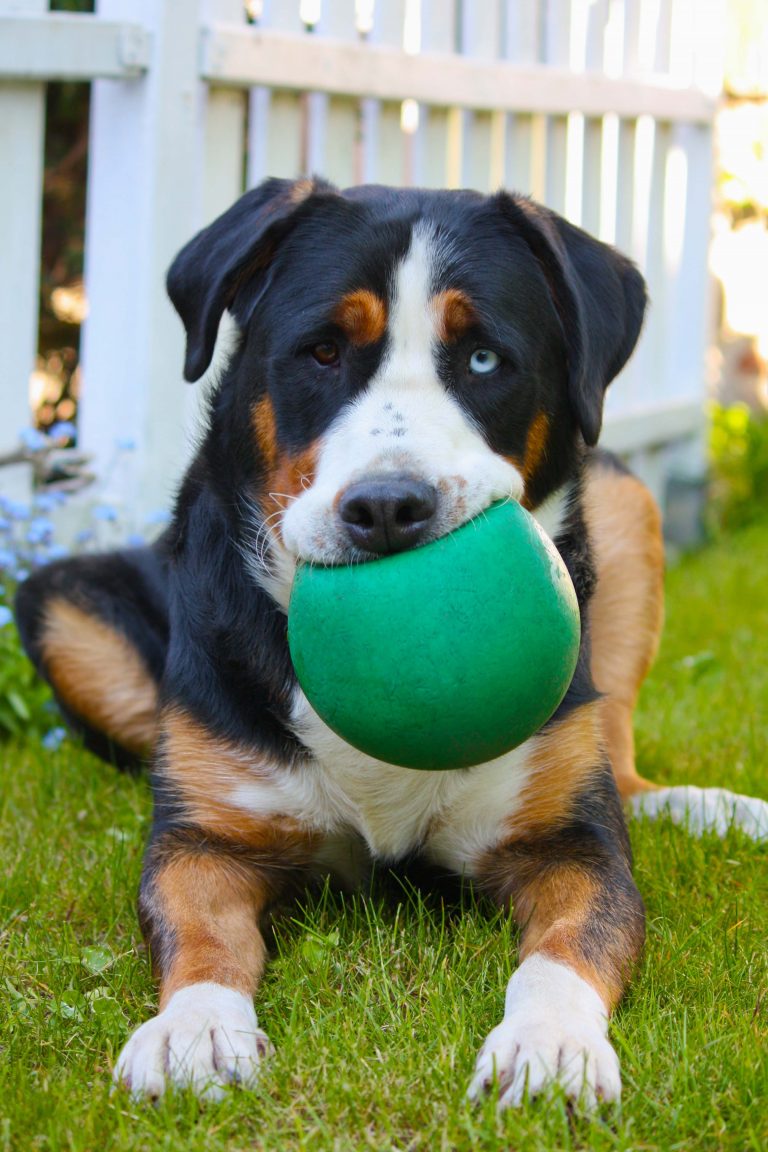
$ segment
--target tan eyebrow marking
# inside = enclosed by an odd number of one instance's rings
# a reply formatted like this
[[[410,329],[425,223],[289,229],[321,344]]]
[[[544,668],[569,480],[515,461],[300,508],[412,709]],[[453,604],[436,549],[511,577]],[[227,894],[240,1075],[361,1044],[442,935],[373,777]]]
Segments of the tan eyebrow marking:
[[[443,343],[456,343],[478,320],[477,313],[469,297],[459,289],[451,288],[436,294],[431,301],[436,319],[436,328],[438,339]]]
[[[349,340],[356,345],[367,345],[379,341],[385,333],[387,322],[387,309],[384,301],[369,289],[359,289],[345,295],[335,309],[332,319],[342,329]]]

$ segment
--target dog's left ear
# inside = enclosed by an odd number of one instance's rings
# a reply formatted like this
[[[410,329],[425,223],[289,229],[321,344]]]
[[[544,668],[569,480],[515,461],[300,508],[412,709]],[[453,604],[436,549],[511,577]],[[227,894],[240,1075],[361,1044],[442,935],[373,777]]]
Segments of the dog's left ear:
[[[563,328],[568,356],[568,382],[570,399],[585,441],[590,446],[596,444],[600,433],[605,389],[627,361],[638,339],[647,301],[645,282],[634,264],[614,248],[596,240],[555,213],[525,198],[499,193],[497,200],[503,212],[526,242],[542,268]]]

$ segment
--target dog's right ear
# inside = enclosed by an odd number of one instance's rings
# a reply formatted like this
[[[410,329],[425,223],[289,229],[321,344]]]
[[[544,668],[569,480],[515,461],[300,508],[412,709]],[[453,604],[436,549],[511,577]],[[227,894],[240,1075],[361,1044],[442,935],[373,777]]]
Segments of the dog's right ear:
[[[178,253],[169,270],[166,283],[169,296],[184,324],[187,338],[184,377],[190,382],[198,380],[206,371],[212,359],[219,323],[224,312],[232,303],[240,288],[255,275],[268,269],[278,244],[317,193],[334,192],[333,186],[317,180],[300,180],[270,179],[244,195],[227,211],[199,233]]]

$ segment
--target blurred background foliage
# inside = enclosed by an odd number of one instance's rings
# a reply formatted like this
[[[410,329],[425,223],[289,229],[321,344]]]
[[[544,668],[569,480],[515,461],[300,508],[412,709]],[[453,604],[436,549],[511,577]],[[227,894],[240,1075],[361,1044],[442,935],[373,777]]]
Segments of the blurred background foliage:
[[[712,467],[710,526],[714,531],[738,528],[756,520],[768,510],[768,421],[764,415],[756,414],[747,404],[739,403],[727,406],[713,401],[710,407],[710,451]]]

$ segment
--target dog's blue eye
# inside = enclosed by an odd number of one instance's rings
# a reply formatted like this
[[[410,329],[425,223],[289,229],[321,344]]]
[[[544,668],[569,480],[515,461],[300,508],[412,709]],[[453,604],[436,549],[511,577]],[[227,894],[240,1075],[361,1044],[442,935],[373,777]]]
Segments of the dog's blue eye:
[[[474,351],[470,357],[469,366],[470,370],[473,374],[484,375],[494,372],[498,367],[501,362],[501,358],[497,353],[490,349],[484,348],[479,348]]]

